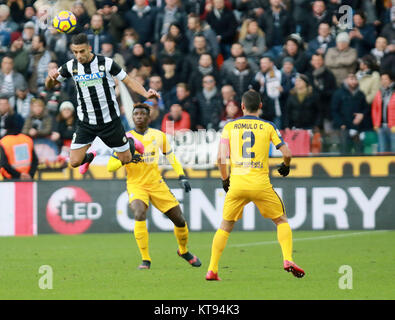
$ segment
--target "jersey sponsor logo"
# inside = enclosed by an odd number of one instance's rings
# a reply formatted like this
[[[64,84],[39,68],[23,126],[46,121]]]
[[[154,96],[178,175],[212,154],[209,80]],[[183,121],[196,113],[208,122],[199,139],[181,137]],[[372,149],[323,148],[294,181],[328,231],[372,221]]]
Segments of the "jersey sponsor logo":
[[[86,74],[80,75],[76,75],[73,77],[76,83],[77,81],[81,87],[89,87],[94,86],[100,84],[102,84],[102,79],[105,75],[105,73],[103,72],[97,72],[99,73]]]

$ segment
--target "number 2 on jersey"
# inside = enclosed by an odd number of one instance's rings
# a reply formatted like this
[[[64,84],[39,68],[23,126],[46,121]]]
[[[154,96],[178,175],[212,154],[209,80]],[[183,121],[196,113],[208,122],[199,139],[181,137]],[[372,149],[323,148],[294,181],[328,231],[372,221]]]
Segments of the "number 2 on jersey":
[[[251,131],[245,131],[242,136],[243,141],[242,150],[242,157],[245,158],[252,159],[250,158],[255,158],[255,153],[247,149],[251,149],[254,146],[255,142],[255,136],[253,132]]]

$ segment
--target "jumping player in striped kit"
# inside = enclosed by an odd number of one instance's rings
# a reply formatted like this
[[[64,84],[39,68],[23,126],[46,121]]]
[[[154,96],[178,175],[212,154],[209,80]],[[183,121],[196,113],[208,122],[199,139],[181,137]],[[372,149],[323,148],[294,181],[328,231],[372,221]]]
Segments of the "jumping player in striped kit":
[[[120,161],[124,164],[131,162],[135,147],[131,137],[127,137],[120,120],[120,111],[116,99],[114,77],[121,81],[130,89],[146,98],[159,97],[158,93],[152,89],[147,90],[138,82],[134,79],[129,77],[125,71],[110,58],[92,53],[86,34],[81,33],[73,36],[71,42],[71,48],[75,58],[70,60],[58,69],[49,73],[45,84],[47,88],[51,88],[60,82],[72,77],[76,84],[78,102],[77,111],[77,129],[73,137],[70,154],[70,163],[72,167],[78,167],[82,174],[86,172],[90,164],[96,155],[95,151],[87,153],[87,151],[96,137],[101,138],[105,144],[116,152]]]

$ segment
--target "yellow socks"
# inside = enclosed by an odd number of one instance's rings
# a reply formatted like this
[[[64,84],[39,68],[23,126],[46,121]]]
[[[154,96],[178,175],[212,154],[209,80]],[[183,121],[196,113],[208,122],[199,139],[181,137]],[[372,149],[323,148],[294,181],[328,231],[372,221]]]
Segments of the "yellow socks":
[[[184,254],[188,252],[187,246],[189,233],[188,228],[186,222],[184,227],[178,227],[174,226],[174,233],[177,240],[179,246],[179,250],[180,254]]]
[[[208,270],[210,271],[210,270],[217,274],[218,271],[218,264],[221,257],[223,251],[225,247],[229,236],[229,232],[227,232],[221,229],[218,229],[215,235],[213,240],[212,247],[210,263]]]
[[[142,258],[142,260],[146,260],[151,261],[151,259],[149,255],[149,247],[148,243],[149,239],[149,236],[146,224],[146,221],[135,221],[134,234],[135,238],[141,254]]]
[[[292,258],[292,232],[290,227],[288,223],[282,223],[278,225],[277,226],[277,237],[280,244],[283,256],[283,259],[286,260],[293,261]]]

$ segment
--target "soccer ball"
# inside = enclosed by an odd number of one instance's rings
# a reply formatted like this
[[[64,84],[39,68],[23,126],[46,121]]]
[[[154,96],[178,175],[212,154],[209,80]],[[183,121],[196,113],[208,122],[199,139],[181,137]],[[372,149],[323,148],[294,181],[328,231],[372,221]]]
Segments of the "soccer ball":
[[[55,16],[52,23],[54,28],[59,32],[64,33],[68,33],[72,32],[75,28],[77,23],[77,20],[75,16],[72,12],[68,11],[62,11],[57,15]]]

